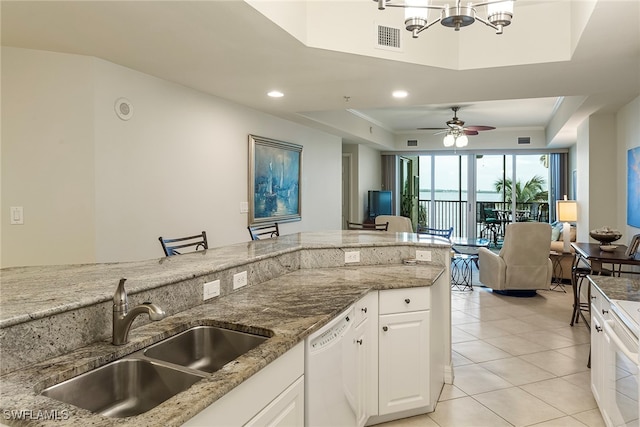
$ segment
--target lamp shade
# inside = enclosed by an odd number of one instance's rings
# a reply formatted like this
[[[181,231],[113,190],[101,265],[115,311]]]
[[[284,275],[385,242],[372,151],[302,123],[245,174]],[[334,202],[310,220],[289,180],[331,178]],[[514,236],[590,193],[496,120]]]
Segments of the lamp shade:
[[[561,222],[574,222],[578,220],[577,215],[577,202],[574,200],[557,200],[556,203],[557,219]]]

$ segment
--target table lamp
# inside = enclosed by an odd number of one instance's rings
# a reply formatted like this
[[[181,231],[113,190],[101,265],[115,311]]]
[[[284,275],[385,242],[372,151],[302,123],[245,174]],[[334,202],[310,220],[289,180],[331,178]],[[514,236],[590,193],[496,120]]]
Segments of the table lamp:
[[[563,200],[556,200],[556,209],[558,221],[563,222],[563,252],[567,253],[570,252],[570,226],[569,222],[577,222],[577,202],[574,200],[567,200],[566,194]]]

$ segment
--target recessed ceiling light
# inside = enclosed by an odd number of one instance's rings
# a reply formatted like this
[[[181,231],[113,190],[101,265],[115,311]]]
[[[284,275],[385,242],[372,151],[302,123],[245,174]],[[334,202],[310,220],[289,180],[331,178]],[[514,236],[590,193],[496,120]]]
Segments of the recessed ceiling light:
[[[393,97],[398,98],[404,98],[408,96],[408,92],[403,90],[397,90],[392,93],[392,95]]]
[[[268,92],[268,94],[266,94],[270,97],[277,98],[283,97],[284,95],[282,92],[275,90]]]

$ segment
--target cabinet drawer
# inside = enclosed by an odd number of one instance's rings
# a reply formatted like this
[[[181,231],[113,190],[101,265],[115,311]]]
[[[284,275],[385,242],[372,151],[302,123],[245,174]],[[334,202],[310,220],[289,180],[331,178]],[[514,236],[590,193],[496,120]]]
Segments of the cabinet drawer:
[[[430,289],[426,287],[418,288],[406,288],[380,291],[379,312],[381,314],[408,312],[422,310],[426,310],[430,308]]]
[[[598,288],[591,284],[591,300],[590,302],[593,308],[597,312],[601,314],[602,310],[608,311],[610,308],[610,303],[607,299],[598,289]]]
[[[359,300],[355,303],[355,326],[359,325],[363,321],[372,316],[377,317],[378,313],[378,292],[370,292],[364,297]]]

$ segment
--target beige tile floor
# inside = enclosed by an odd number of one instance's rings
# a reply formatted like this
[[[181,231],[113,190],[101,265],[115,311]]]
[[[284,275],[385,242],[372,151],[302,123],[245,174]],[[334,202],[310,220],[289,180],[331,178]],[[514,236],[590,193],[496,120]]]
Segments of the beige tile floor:
[[[500,296],[474,284],[474,291],[452,291],[452,350],[455,377],[453,385],[445,385],[435,411],[429,414],[383,424],[384,427],[451,426],[459,427],[532,426],[558,427],[571,426],[605,426],[590,389],[590,371],[587,366],[589,351],[589,332],[582,321],[573,327],[569,325],[572,308],[571,286],[565,286],[567,293],[556,291],[540,291],[534,298],[521,298]]]

